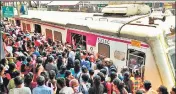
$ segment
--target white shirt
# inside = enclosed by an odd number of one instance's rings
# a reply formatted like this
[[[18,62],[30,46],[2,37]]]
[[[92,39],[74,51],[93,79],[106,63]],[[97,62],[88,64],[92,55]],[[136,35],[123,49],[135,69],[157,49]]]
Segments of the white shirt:
[[[69,57],[72,58],[73,61],[75,61],[75,53],[72,51],[69,52]]]
[[[66,94],[74,94],[74,92],[72,88],[70,87],[65,86],[65,87],[60,90],[59,93]]]
[[[31,92],[30,88],[26,87],[21,87],[23,88],[16,88],[10,89],[9,94],[31,94]]]

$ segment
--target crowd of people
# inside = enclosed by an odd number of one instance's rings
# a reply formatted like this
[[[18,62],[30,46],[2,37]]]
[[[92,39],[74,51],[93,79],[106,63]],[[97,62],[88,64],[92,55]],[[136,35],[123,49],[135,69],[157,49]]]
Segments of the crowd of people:
[[[158,87],[158,90],[153,90],[151,81],[143,81],[140,75],[139,70],[135,70],[131,73],[127,67],[124,67],[119,73],[117,66],[114,65],[112,59],[100,56],[96,56],[92,53],[81,49],[80,45],[75,49],[68,43],[63,43],[60,41],[53,41],[50,39],[48,39],[41,35],[36,33],[32,34],[25,32],[21,31],[20,27],[11,25],[12,24],[8,23],[4,27],[3,42],[3,46],[4,50],[5,58],[0,60],[0,94],[130,94],[128,93],[135,94],[169,94],[169,91],[166,87],[162,85]],[[176,87],[173,87],[170,94],[176,94]]]

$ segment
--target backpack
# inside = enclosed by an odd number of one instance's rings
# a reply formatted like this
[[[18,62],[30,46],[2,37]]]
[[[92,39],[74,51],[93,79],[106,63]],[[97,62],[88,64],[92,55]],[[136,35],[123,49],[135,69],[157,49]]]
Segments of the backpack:
[[[90,87],[92,86],[89,84],[81,84],[80,87],[80,91],[84,94],[90,94],[88,92]]]

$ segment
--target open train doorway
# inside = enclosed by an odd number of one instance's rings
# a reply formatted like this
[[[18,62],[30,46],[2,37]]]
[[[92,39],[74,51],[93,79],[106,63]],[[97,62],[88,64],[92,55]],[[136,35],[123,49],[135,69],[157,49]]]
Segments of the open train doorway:
[[[86,36],[80,34],[72,33],[71,36],[71,41],[74,49],[78,48],[79,46],[82,50],[86,50],[87,45],[86,44]]]
[[[21,21],[20,20],[16,20],[16,25],[20,27],[21,25]]]
[[[41,25],[35,24],[34,25],[35,28],[34,32],[37,33],[41,33]]]
[[[134,49],[128,49],[128,55],[127,60],[128,58],[127,63],[127,65],[130,70],[131,74],[132,73],[136,71],[138,71],[138,75],[143,79],[141,80],[144,80],[144,76],[145,66],[145,60],[146,56],[145,53]]]

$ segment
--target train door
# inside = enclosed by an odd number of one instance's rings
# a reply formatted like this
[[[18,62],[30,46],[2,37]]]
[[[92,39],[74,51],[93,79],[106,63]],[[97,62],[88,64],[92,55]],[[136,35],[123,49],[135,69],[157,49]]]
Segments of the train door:
[[[144,78],[144,72],[145,68],[144,70],[145,66],[144,68],[145,64],[145,60],[146,56],[144,52],[134,49],[128,49],[127,54],[127,65],[130,70],[131,74],[132,73],[136,70],[138,70],[139,74],[140,75],[143,80]]]
[[[73,48],[78,48],[76,47],[80,46],[82,50],[86,50],[87,45],[86,42],[86,36],[80,34],[72,33],[71,34],[71,42],[73,46]]]
[[[23,23],[22,22],[23,32],[26,32],[26,25],[27,24]]]
[[[35,28],[34,32],[37,33],[41,33],[41,25],[35,24],[34,25]]]
[[[16,20],[16,25],[20,27],[21,25],[21,21],[20,20]]]

